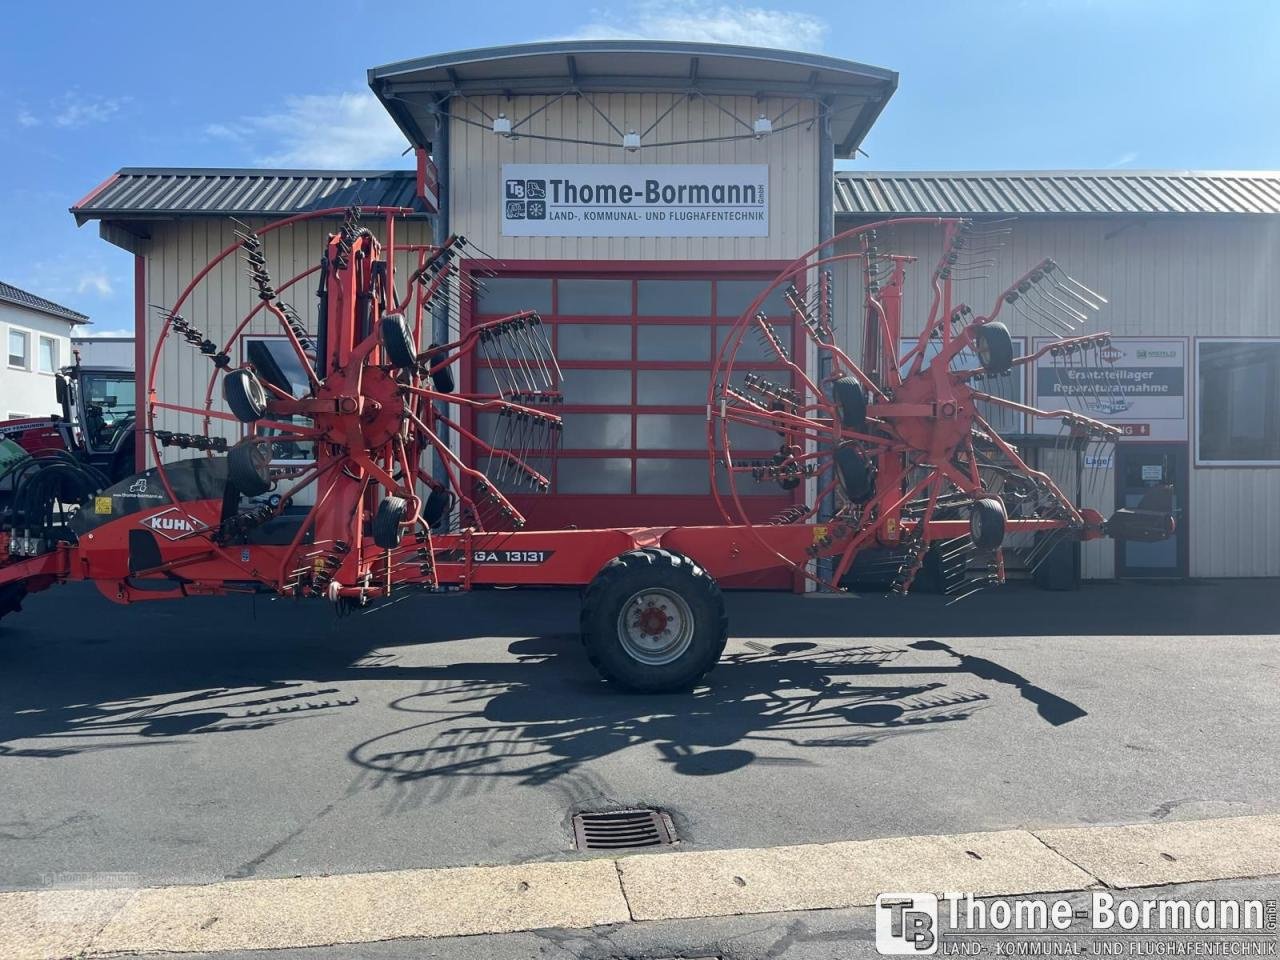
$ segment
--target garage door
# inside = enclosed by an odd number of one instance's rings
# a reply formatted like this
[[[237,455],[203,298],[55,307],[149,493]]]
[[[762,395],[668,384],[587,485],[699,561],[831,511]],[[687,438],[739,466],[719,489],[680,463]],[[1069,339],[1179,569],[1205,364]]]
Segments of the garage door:
[[[535,465],[551,479],[550,493],[542,496],[510,494],[533,527],[550,528],[693,524],[721,522],[711,494],[706,452],[706,396],[715,354],[733,322],[778,271],[768,264],[692,272],[686,264],[607,273],[525,268],[477,278],[483,286],[467,322],[478,322],[533,308],[545,319],[563,375],[563,449],[553,462]],[[769,371],[769,380],[790,382],[789,372],[752,336],[739,353],[739,369]],[[762,520],[796,502],[795,495],[772,485],[748,485],[752,515]],[[745,428],[731,440],[743,456],[771,457],[780,442],[770,431]],[[780,295],[765,307],[787,343],[795,336]],[[474,364],[468,374],[479,393],[497,392],[493,375]],[[492,435],[492,424],[481,415],[474,429],[484,439]]]

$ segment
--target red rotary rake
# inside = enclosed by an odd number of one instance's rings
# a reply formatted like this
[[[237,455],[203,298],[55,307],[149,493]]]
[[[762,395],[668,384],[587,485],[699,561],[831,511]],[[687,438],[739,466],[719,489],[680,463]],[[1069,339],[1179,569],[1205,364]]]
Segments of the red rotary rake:
[[[1013,535],[1082,539],[1111,535],[1157,540],[1172,531],[1167,505],[1119,512],[1109,520],[1074,505],[1046,473],[1031,468],[992,426],[984,405],[1060,422],[1065,445],[1114,442],[1116,430],[1071,410],[1044,412],[980,389],[985,381],[1048,351],[1067,360],[1106,345],[1106,334],[1065,337],[1031,356],[1015,358],[1010,335],[996,317],[1006,305],[1069,324],[1102,301],[1047,260],[1010,286],[986,317],[952,302],[952,288],[995,235],[961,220],[895,220],[850,231],[793,262],[739,320],[719,355],[708,396],[709,468],[725,522],[720,526],[531,531],[503,490],[546,490],[549,481],[530,465],[554,453],[562,423],[554,410],[562,377],[537,313],[528,310],[468,328],[451,341],[420,346],[433,315],[451,317],[484,285],[485,268],[459,271],[459,261],[486,258],[460,237],[433,247],[395,244],[395,225],[407,209],[322,210],[253,230],[246,227],[166,308],[151,359],[144,424],[154,467],[104,490],[66,465],[31,470],[18,463],[19,481],[0,536],[0,615],[18,609],[24,595],[66,580],[88,579],[115,602],[259,592],[294,598],[325,598],[346,612],[410,588],[443,589],[498,585],[585,586],[581,632],[590,658],[604,676],[627,689],[686,689],[714,665],[724,647],[727,623],[716,579],[783,566],[837,590],[865,555],[893,568],[892,588],[905,593],[939,545],[968,569],[971,556],[991,555],[990,580],[1004,577],[1002,544]],[[878,253],[878,231],[923,223],[943,231],[944,252],[933,274],[934,303],[914,345],[898,356],[906,258]],[[216,268],[239,254],[258,302],[218,344],[199,328],[224,319],[189,317],[206,300],[197,293]],[[311,218],[345,216],[316,265],[277,286],[267,266],[267,235]],[[866,366],[860,367],[836,344],[831,267],[857,261],[863,274]],[[767,524],[752,523],[742,499],[747,482],[806,488],[814,507],[798,506]],[[168,365],[189,361],[193,350],[209,370],[202,406],[176,404],[157,395]],[[735,364],[749,331],[788,368],[791,380],[774,384]],[[779,452],[767,462],[734,457],[734,434],[752,426],[778,435]],[[284,298],[303,280],[318,282],[319,307],[314,332]],[[789,354],[774,320],[798,323],[826,373]],[[488,367],[497,393],[460,393],[453,374],[463,362]],[[232,358],[253,324],[270,323],[278,350],[261,337],[249,340],[242,363]],[[761,308],[775,290],[783,290],[789,316],[771,320]],[[401,294],[395,271],[397,256],[417,259]],[[479,454],[471,464],[458,456],[456,437]],[[382,226],[382,241],[361,222],[368,215]],[[481,437],[474,423],[483,416],[496,424]]]

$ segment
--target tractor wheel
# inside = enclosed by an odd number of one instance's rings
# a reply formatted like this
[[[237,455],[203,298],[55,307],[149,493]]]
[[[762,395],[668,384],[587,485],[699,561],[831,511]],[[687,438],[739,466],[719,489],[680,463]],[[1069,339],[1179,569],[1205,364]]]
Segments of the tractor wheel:
[[[230,481],[242,495],[250,497],[257,496],[270,490],[272,485],[270,466],[274,447],[268,438],[259,437],[245,440],[231,447],[227,455],[227,476]]]
[[[382,317],[381,324],[382,339],[385,359],[394,368],[413,368],[417,362],[417,353],[413,340],[413,336],[403,315],[399,314],[387,314]]]
[[[590,661],[606,681],[625,690],[652,693],[688,690],[717,663],[726,645],[728,624],[723,597],[713,577],[685,555],[657,548],[646,548],[625,553],[611,560],[590,583],[583,596],[580,622],[582,639]]]
[[[873,495],[875,486],[875,467],[865,454],[850,442],[846,442],[837,449],[835,456],[835,463],[842,491],[849,500],[856,503],[866,502]]]
[[[265,390],[255,374],[249,369],[236,369],[227,374],[223,381],[223,390],[224,398],[231,411],[241,422],[251,423],[263,418],[267,411],[267,398]]]
[[[991,322],[978,327],[975,336],[976,340],[975,349],[983,370],[992,374],[1004,374],[1011,368],[1014,358],[1014,349],[1010,334],[1006,326],[999,322]]]
[[[1004,539],[1006,519],[1006,511],[1001,500],[993,498],[986,498],[974,502],[970,510],[970,531],[973,544],[980,549],[992,549],[1000,547]]]
[[[836,380],[832,385],[833,398],[840,415],[841,423],[844,428],[860,432],[865,428],[867,409],[867,395],[861,384],[852,375]]]
[[[374,542],[378,547],[388,550],[393,549],[400,544],[403,532],[402,523],[407,513],[408,503],[406,499],[396,496],[389,495],[380,502],[372,522],[372,534]]]

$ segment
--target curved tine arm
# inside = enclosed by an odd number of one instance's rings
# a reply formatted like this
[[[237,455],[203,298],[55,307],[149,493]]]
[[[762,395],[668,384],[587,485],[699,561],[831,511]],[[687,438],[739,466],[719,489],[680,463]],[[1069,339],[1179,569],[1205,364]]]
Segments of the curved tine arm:
[[[264,301],[268,312],[275,316],[292,348],[297,356],[307,376],[311,388],[314,392],[321,386],[321,382],[309,357],[292,327],[286,314],[274,303]]]
[[[464,428],[450,418],[437,414],[439,419],[480,448],[482,453],[487,453],[505,459],[531,477],[539,484],[549,487],[550,483],[549,479],[534,469],[525,461],[510,451],[503,448],[495,447]]]
[[[1059,502],[1069,513],[1074,523],[1083,525],[1084,521],[1077,507],[1066,496],[1052,479],[1046,474],[1027,465],[1013,448],[996,433],[985,419],[975,413],[974,418],[975,423],[990,436],[990,440],[1014,465],[1015,469],[1044,484]]]
[[[433,445],[443,460],[453,463],[460,474],[464,474],[479,482],[483,483],[496,499],[516,518],[523,522],[523,516],[484,474],[464,464],[453,452],[422,420],[412,413],[408,413],[409,418]]]

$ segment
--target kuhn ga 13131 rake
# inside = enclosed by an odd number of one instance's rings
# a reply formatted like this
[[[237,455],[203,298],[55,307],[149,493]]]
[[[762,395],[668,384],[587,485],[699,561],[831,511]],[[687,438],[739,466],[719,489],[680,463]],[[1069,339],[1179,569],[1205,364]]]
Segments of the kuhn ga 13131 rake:
[[[863,570],[903,594],[922,576],[941,577],[956,596],[1004,578],[1004,546],[1023,534],[1032,567],[1063,542],[1107,536],[1160,540],[1173,531],[1167,495],[1109,517],[1076,506],[1047,473],[1032,468],[991,423],[999,409],[1058,424],[1058,445],[1077,451],[1116,440],[1116,430],[1074,409],[1041,411],[1000,395],[992,381],[1048,353],[1056,363],[1079,367],[1108,340],[1078,328],[1104,301],[1047,259],[1018,279],[984,315],[953,299],[953,284],[974,276],[1006,228],[948,219],[889,221],[852,230],[794,261],[737,321],[712,370],[707,408],[708,468],[724,522],[718,526],[530,531],[505,490],[547,490],[548,479],[531,466],[553,455],[562,429],[557,407],[562,377],[540,317],[531,310],[470,326],[450,341],[424,344],[434,316],[458,317],[496,265],[459,236],[435,246],[395,245],[395,226],[407,209],[321,210],[238,235],[161,313],[140,421],[154,466],[103,491],[69,465],[9,464],[17,483],[0,531],[0,614],[18,610],[25,595],[67,580],[90,580],[117,602],[252,592],[327,600],[346,613],[412,588],[431,590],[504,585],[585,586],[580,626],[587,653],[604,677],[625,688],[653,691],[688,688],[712,668],[726,644],[727,622],[717,579],[781,566],[836,591]],[[904,349],[901,310],[908,258],[881,251],[884,238],[902,226],[937,229],[941,242],[929,312]],[[342,216],[316,265],[280,283],[270,274],[266,236],[307,219]],[[242,258],[256,303],[239,321],[200,315],[198,291],[221,263]],[[208,371],[202,403],[159,396],[165,366],[194,351]],[[742,500],[748,483],[805,489],[806,501],[765,523],[753,522]],[[1001,311],[1016,311],[1055,338],[1043,350],[1017,357]],[[837,320],[832,269],[847,260],[862,277],[863,292],[850,316]],[[766,460],[737,457],[732,439],[741,426],[763,428],[780,438],[776,455]],[[774,382],[736,362],[746,337],[757,338],[790,374]],[[319,292],[314,330],[288,302],[291,289],[304,281]],[[465,363],[485,367],[495,393],[465,393],[454,376]],[[795,356],[774,325],[797,324],[813,363]],[[836,330],[863,328],[861,367],[840,344]],[[284,352],[241,334],[266,321]],[[783,317],[762,311],[778,290],[787,306]],[[400,286],[396,258],[417,263]],[[484,415],[495,425],[482,436],[474,424]]]

